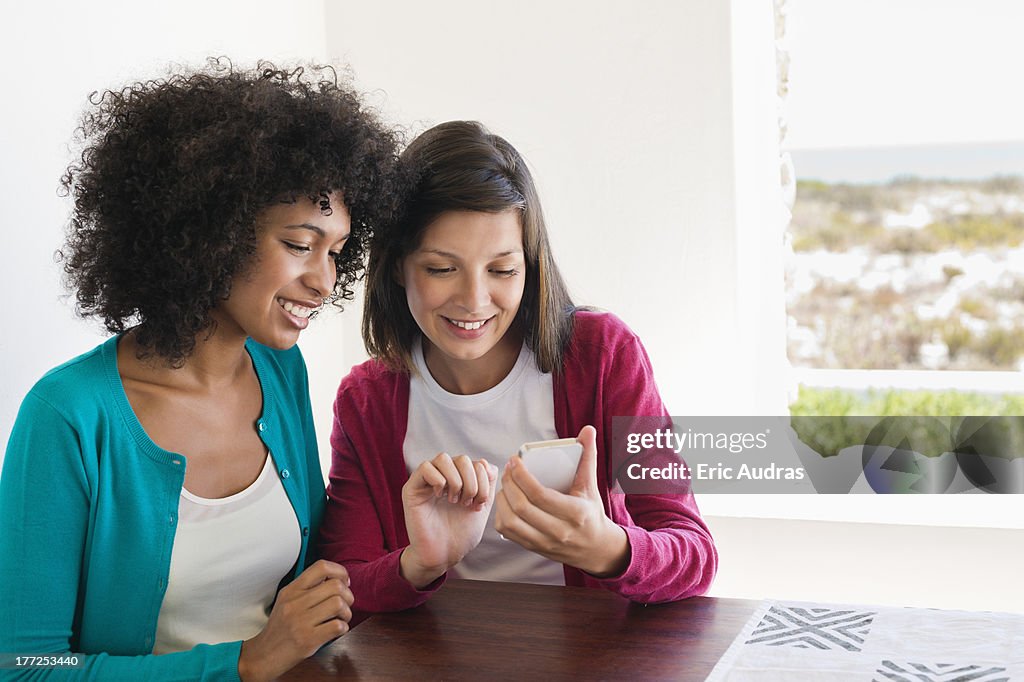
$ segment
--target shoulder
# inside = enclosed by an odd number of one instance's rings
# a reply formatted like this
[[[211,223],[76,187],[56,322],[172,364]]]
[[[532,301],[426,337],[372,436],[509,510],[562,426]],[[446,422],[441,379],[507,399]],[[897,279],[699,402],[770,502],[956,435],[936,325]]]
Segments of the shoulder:
[[[620,318],[609,312],[586,310],[579,310],[574,315],[573,333],[569,345],[570,352],[586,355],[603,352],[616,352],[626,347],[640,344],[639,338]]]
[[[628,381],[630,377],[650,374],[650,363],[646,350],[638,337],[628,325],[612,313],[582,310],[575,313],[573,333],[565,353],[563,363],[565,379],[569,384],[589,385],[593,382],[611,379],[619,381]]]
[[[343,378],[339,387],[339,396],[343,393],[353,391],[367,391],[373,393],[389,393],[403,384],[408,385],[409,375],[389,368],[381,361],[373,358],[351,368],[350,373]]]
[[[409,374],[389,369],[382,361],[371,359],[355,366],[341,381],[336,396],[334,407],[335,416],[340,419],[346,415],[362,415],[362,419],[384,419],[389,415],[403,413],[407,408],[409,397]]]
[[[405,429],[404,421],[407,416],[410,391],[409,375],[389,368],[380,361],[372,359],[355,366],[341,381],[333,406],[334,420],[333,445],[337,436],[343,433],[355,441],[372,440],[394,437],[404,437]]]
[[[117,362],[106,356],[108,352],[116,356],[116,345],[107,348],[108,344],[116,344],[116,340],[112,339],[50,370],[40,378],[30,390],[26,400],[33,398],[49,405],[55,409],[60,406],[59,412],[76,412],[81,406],[96,404],[107,394],[108,362]],[[116,372],[116,363],[112,370]]]

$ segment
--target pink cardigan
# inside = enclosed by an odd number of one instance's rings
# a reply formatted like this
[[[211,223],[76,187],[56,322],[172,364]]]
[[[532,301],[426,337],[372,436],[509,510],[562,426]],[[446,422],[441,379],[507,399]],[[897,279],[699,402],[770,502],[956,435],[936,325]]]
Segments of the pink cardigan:
[[[610,492],[612,416],[637,415],[666,416],[648,357],[637,336],[612,314],[580,311],[575,314],[575,331],[564,356],[564,372],[554,380],[554,421],[559,438],[575,437],[585,424],[597,429],[598,481],[607,515],[625,529],[631,548],[631,563],[620,576],[599,580],[574,567],[564,566],[565,585],[605,588],[636,602],[664,602],[702,594],[709,588],[717,568],[717,551],[692,495],[626,495]],[[320,556],[344,564],[350,575],[358,622],[362,613],[401,610],[423,603],[445,581],[443,576],[420,592],[399,575],[399,558],[408,541],[400,492],[408,477],[402,450],[407,426],[410,376],[392,371],[373,359],[356,367],[341,382],[334,405],[333,454],[326,512],[320,533]]]

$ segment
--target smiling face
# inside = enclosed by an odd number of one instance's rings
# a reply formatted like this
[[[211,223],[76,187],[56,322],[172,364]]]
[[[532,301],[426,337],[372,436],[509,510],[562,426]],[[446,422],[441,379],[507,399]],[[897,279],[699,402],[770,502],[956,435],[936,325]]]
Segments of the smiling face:
[[[264,345],[277,349],[287,349],[295,344],[301,331],[308,326],[310,314],[321,306],[324,298],[332,293],[337,277],[336,262],[350,234],[350,215],[339,194],[330,194],[331,215],[323,215],[319,203],[300,197],[293,203],[274,204],[258,215],[256,231],[257,246],[251,266],[233,280],[230,296],[213,310],[211,315],[217,323],[217,333],[247,336]]]
[[[498,383],[514,365],[522,343],[521,331],[512,327],[523,296],[526,272],[519,210],[498,212],[450,211],[443,213],[424,229],[418,248],[401,260],[399,268],[400,283],[405,289],[409,310],[424,336],[424,355],[432,375],[446,389],[456,392],[480,392]]]

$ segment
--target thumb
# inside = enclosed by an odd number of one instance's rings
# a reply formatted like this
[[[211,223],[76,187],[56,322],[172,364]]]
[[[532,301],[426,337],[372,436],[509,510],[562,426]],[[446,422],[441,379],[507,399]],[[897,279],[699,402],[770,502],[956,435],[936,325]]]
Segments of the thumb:
[[[597,462],[596,431],[593,426],[587,425],[580,432],[577,439],[583,448],[572,485],[571,491],[597,490]]]

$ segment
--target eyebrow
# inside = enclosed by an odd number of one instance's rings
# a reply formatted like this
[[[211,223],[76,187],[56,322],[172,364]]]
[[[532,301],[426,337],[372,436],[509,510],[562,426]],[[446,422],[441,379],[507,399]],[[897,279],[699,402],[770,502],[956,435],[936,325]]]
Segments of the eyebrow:
[[[421,252],[433,254],[454,259],[459,259],[460,257],[456,254],[438,249],[431,249],[428,248],[424,249],[420,249]],[[492,255],[491,258],[494,259],[516,254],[520,254],[523,253],[522,249],[514,249],[500,252]]]
[[[325,231],[318,226],[308,223],[288,225],[282,226],[286,229],[293,230],[303,229],[311,231],[315,233],[322,238],[326,237]],[[348,239],[352,233],[344,234],[339,241]]]
[[[303,223],[301,224],[285,225],[285,229],[295,230],[300,229],[304,229],[309,230],[314,232],[321,237],[325,237],[325,232],[319,227],[309,223]]]

